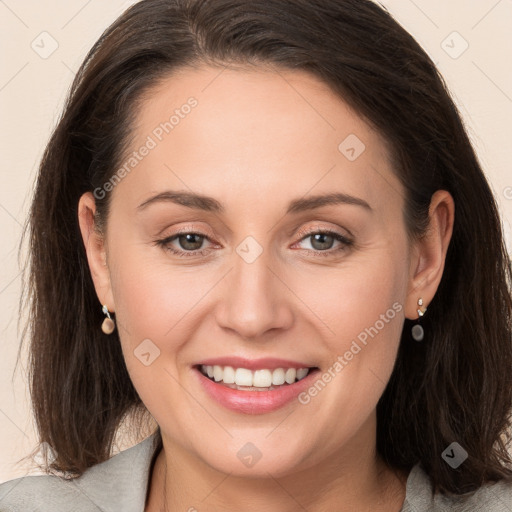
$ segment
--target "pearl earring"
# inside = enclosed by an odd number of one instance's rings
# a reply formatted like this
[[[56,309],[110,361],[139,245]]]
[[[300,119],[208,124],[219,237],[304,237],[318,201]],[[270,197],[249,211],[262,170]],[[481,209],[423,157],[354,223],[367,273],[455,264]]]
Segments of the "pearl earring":
[[[109,335],[113,332],[115,328],[115,324],[111,317],[111,316],[106,305],[103,305],[102,310],[102,311],[106,316],[106,318],[104,319],[101,327],[103,332],[108,335]]]
[[[418,323],[413,326],[411,332],[413,339],[419,342],[424,339],[424,330],[422,326],[421,326],[419,322],[426,312],[427,308],[423,306],[423,299],[419,297],[418,302],[418,307],[417,311],[418,315]]]

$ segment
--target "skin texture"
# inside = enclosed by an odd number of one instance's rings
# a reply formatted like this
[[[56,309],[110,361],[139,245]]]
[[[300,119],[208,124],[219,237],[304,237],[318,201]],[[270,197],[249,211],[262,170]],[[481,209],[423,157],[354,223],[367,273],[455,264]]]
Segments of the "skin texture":
[[[417,301],[420,296],[428,307],[440,282],[453,224],[454,206],[450,194],[440,190],[432,197],[430,230],[421,241],[409,241],[403,218],[403,188],[391,168],[384,140],[323,83],[303,72],[268,69],[223,69],[204,66],[175,73],[147,94],[138,115],[130,152],[139,148],[158,125],[192,96],[199,102],[114,188],[105,236],[94,231],[94,196],[85,193],[78,206],[80,225],[99,302],[114,312],[128,371],[141,398],[161,428],[164,448],[157,458],[151,480],[147,510],[179,510],[294,511],[302,506],[310,510],[400,510],[405,494],[405,474],[395,475],[376,455],[376,405],[391,374],[396,356],[404,318],[417,319]],[[210,357],[235,356],[250,358],[271,357],[297,360],[327,371],[365,328],[373,326],[394,305],[399,311],[306,406],[295,400],[273,413],[250,415],[227,410],[208,397],[200,386],[193,365]],[[138,209],[146,199],[166,190],[190,191],[215,198],[225,207],[222,213],[206,212],[162,200]],[[366,200],[370,208],[352,204],[329,205],[304,212],[285,214],[289,201],[334,191]],[[175,239],[167,244],[180,251],[204,250],[203,254],[183,258],[154,243],[182,230],[204,234],[191,249],[186,240]],[[337,148],[349,134],[355,134],[366,146],[361,155],[352,162]],[[250,265],[235,250],[248,235],[255,239],[263,251]],[[149,366],[143,365],[133,352],[147,338],[161,351]],[[253,467],[245,467],[236,454],[249,441],[263,454]],[[310,234],[332,229],[352,242],[347,245],[327,238],[322,247]]]

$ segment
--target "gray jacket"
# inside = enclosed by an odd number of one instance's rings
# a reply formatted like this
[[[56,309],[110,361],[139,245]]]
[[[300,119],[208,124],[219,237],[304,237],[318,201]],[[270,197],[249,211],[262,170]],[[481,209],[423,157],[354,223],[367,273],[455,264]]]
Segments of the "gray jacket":
[[[157,446],[157,434],[155,433],[144,441],[104,462],[91,467],[79,478],[72,480],[66,480],[50,475],[29,476],[12,480],[0,485],[0,512],[143,512],[145,504],[151,462]],[[407,481],[406,498],[401,512],[449,512],[512,512],[512,483],[500,482],[483,486],[475,493],[466,497],[449,498],[439,495],[432,497],[430,479],[417,464],[411,471]]]

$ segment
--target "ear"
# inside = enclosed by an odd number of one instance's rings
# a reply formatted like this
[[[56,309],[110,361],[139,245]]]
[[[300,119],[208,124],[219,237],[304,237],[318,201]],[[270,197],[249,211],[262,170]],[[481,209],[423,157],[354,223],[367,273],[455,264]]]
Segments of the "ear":
[[[453,199],[449,192],[442,190],[438,190],[432,195],[429,211],[429,225],[424,236],[415,242],[412,252],[408,293],[405,308],[405,316],[409,319],[418,319],[418,299],[423,299],[423,308],[428,307],[438,288],[443,274],[446,256],[453,230],[455,208]]]
[[[78,208],[78,217],[80,229],[87,256],[89,267],[96,292],[101,305],[107,305],[110,312],[114,312],[115,308],[111,286],[110,275],[107,263],[105,241],[95,228],[95,223],[96,205],[94,196],[90,191],[82,195],[79,201]]]

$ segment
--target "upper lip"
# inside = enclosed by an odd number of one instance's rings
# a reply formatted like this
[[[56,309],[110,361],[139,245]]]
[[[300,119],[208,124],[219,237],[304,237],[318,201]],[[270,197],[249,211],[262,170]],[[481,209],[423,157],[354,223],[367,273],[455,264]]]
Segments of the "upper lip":
[[[216,366],[230,366],[234,368],[243,368],[251,370],[265,369],[288,368],[310,368],[314,367],[312,364],[284,359],[274,358],[268,358],[249,359],[232,356],[228,356],[224,357],[211,358],[200,361],[194,366]]]

